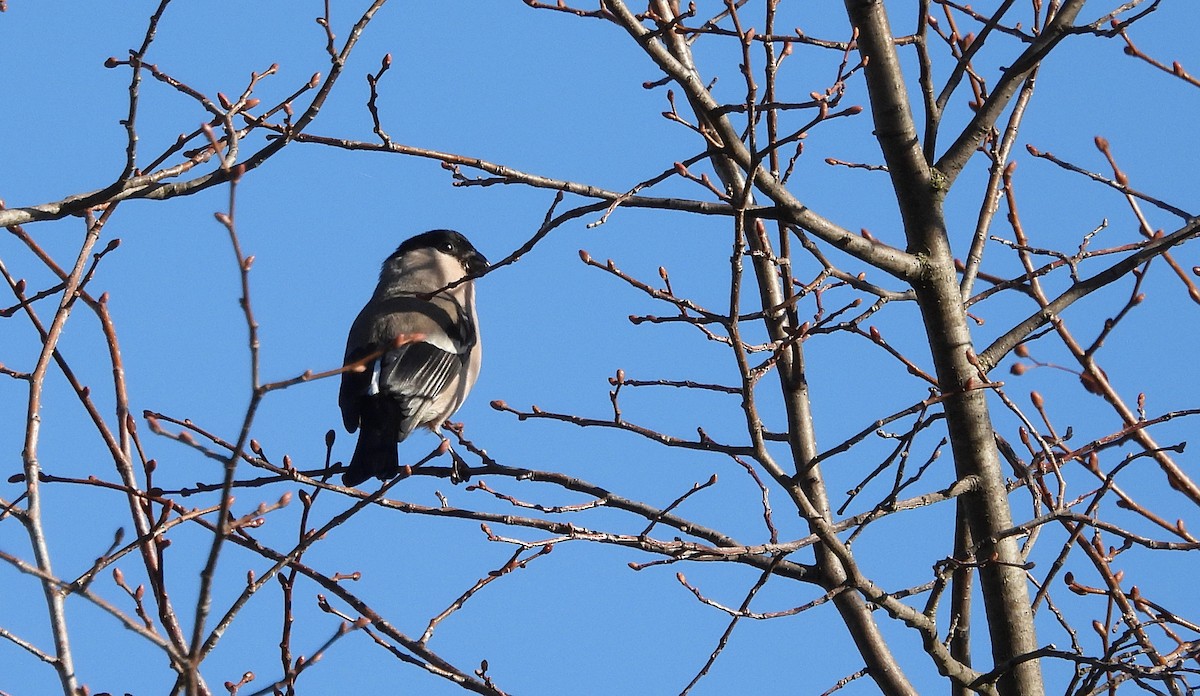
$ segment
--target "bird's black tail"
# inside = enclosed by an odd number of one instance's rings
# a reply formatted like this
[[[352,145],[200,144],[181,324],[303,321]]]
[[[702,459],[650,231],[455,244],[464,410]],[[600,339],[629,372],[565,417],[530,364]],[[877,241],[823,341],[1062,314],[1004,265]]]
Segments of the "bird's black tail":
[[[356,486],[373,476],[385,481],[399,471],[396,433],[385,428],[364,424],[359,434],[357,444],[348,468],[344,473],[342,479],[344,486]]]

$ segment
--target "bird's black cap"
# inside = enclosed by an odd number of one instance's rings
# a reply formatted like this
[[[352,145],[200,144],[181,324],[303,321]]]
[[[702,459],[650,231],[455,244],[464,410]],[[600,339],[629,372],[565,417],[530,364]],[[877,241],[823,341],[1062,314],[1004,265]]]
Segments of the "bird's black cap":
[[[466,237],[457,231],[445,229],[437,229],[422,233],[408,239],[401,244],[392,255],[392,259],[413,251],[424,248],[435,249],[459,259],[470,273],[480,273],[488,267],[488,261],[471,243]]]

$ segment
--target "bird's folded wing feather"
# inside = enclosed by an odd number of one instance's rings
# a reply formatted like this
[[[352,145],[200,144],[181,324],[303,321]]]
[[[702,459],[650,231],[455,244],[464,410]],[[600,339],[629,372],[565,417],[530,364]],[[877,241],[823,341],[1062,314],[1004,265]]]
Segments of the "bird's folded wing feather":
[[[345,426],[352,433],[358,428],[360,417],[359,398],[364,395],[383,392],[395,397],[431,399],[462,370],[461,353],[475,342],[474,329],[456,302],[444,297],[436,297],[431,301],[409,296],[399,296],[373,301],[364,308],[352,327],[345,357],[347,365],[390,343],[401,334],[420,335],[422,339],[388,351],[379,362],[368,364],[365,371],[343,373],[339,398]]]
[[[386,353],[381,361],[378,383],[379,392],[401,399],[432,399],[440,393],[448,382],[457,376],[461,368],[461,359],[456,354],[448,352],[430,343],[421,341],[403,345]]]

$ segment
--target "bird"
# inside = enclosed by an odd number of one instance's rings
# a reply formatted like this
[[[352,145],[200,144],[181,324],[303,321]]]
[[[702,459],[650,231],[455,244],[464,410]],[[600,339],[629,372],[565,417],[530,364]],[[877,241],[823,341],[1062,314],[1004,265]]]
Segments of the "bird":
[[[474,279],[488,269],[488,261],[461,232],[436,228],[405,240],[383,263],[375,291],[351,325],[346,344],[344,366],[370,358],[361,368],[343,371],[338,400],[347,432],[359,431],[355,450],[342,478],[344,486],[354,487],[373,476],[385,481],[399,472],[398,444],[422,426],[441,436],[441,425],[462,405],[478,377],[482,354],[476,308]]]

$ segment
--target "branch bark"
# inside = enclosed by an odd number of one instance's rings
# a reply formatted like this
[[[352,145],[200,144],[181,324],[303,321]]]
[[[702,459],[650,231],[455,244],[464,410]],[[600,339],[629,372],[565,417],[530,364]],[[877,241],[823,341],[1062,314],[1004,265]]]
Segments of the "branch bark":
[[[991,419],[984,390],[970,388],[980,380],[970,330],[958,287],[957,276],[942,207],[951,179],[930,169],[923,156],[885,8],[880,0],[846,0],[847,11],[858,33],[877,137],[889,167],[905,229],[909,252],[921,260],[921,272],[912,279],[942,394],[947,396],[944,407],[958,477],[978,476],[979,488],[959,501],[960,514],[966,518],[971,535],[979,544],[975,555],[986,562],[979,568],[994,663],[1002,666],[1038,648],[1022,559],[1013,539],[995,539],[1012,521],[1005,478],[994,442]],[[1000,677],[998,689],[1005,696],[1033,696],[1043,693],[1040,664],[1031,660],[1018,663]],[[971,154],[989,123],[977,116],[964,135],[966,145],[955,145]],[[988,114],[994,120],[1005,101],[994,94]],[[953,160],[955,174],[966,161]],[[1023,77],[1037,62],[1018,72]],[[1011,80],[1013,91],[1020,82]]]

